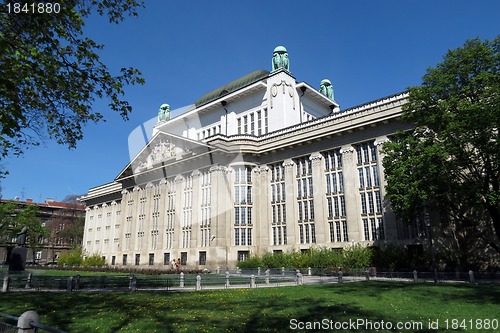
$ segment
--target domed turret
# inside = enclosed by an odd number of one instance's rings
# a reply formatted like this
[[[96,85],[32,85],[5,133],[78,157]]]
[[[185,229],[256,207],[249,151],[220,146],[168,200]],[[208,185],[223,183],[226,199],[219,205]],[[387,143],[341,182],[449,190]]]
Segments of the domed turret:
[[[275,71],[282,68],[288,71],[289,71],[289,60],[287,51],[285,47],[283,46],[277,46],[274,50],[273,54],[272,65],[272,70]]]

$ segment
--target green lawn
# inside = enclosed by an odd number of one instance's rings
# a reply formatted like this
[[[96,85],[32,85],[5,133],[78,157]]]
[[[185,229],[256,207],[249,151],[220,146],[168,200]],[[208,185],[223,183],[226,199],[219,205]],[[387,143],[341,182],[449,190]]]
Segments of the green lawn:
[[[35,310],[40,314],[42,323],[70,332],[295,332],[304,332],[307,330],[292,329],[317,322],[330,330],[310,330],[306,331],[353,332],[489,332],[475,329],[479,323],[486,324],[486,319],[500,320],[500,285],[489,285],[447,284],[388,282],[359,282],[355,283],[312,285],[290,287],[188,292],[88,293],[81,292],[67,293],[18,292],[0,293],[0,312],[17,315],[27,310]],[[422,329],[396,330],[375,330],[376,325],[385,325],[411,321],[422,323]],[[361,325],[355,330],[335,329],[335,323],[347,325],[349,321],[363,320],[374,329]],[[436,324],[438,319],[439,329],[429,328],[429,322]],[[446,319],[450,328],[446,331]],[[488,331],[500,332],[499,328]]]

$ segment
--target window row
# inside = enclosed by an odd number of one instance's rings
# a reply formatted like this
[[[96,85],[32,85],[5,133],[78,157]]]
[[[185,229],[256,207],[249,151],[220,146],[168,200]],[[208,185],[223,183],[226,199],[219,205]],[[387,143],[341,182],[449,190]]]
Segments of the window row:
[[[258,110],[239,117],[237,119],[237,134],[247,134],[260,136],[264,134],[268,133],[268,112],[266,108],[262,110]]]

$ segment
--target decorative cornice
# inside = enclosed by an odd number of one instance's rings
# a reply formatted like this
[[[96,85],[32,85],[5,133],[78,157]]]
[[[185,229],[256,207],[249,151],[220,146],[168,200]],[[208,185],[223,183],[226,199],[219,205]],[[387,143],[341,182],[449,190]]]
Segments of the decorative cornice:
[[[316,152],[314,153],[309,156],[309,160],[313,161],[320,160],[324,157],[318,152]]]
[[[210,167],[209,172],[225,172],[229,172],[229,168],[225,166],[219,165],[214,165]]]
[[[286,168],[289,167],[293,167],[295,164],[293,160],[292,159],[288,159],[284,161],[282,165],[284,165],[282,166]]]
[[[267,165],[259,165],[261,166],[257,166],[253,168],[253,172],[257,173],[259,174],[264,173],[264,174],[268,172],[270,169]]]
[[[348,154],[348,155],[353,153],[355,149],[351,146],[345,146],[347,147],[342,147],[340,151],[340,152],[342,155],[347,154]]]

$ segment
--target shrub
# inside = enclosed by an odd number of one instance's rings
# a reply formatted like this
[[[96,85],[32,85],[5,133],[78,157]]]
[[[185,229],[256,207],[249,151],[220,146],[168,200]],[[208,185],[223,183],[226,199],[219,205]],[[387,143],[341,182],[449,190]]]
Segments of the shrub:
[[[86,257],[83,261],[82,266],[106,266],[106,263],[104,258],[99,254],[93,254],[91,255]]]
[[[372,261],[373,257],[373,253],[372,249],[368,247],[364,247],[358,244],[359,245],[354,245],[348,248],[344,253],[344,258],[343,267],[354,268],[365,268],[371,266]]]
[[[258,256],[252,256],[247,259],[238,263],[238,267],[241,268],[254,268],[263,267],[263,264],[261,258]]]
[[[77,266],[81,266],[83,261],[83,252],[81,248],[78,247],[76,248],[66,252],[60,253],[58,261],[58,265]]]
[[[239,263],[237,267],[244,268],[255,268],[259,267],[266,268],[279,268],[283,267],[290,268],[335,268],[339,267],[350,268],[366,268],[372,265],[373,253],[371,249],[360,245],[356,245],[344,250],[331,249],[326,247],[320,248],[311,248],[307,251],[303,252],[293,250],[287,253],[277,252],[268,252],[261,256],[252,256],[248,259]]]

